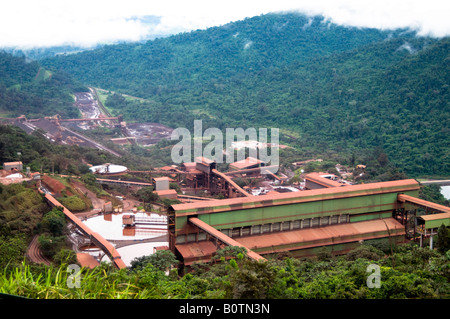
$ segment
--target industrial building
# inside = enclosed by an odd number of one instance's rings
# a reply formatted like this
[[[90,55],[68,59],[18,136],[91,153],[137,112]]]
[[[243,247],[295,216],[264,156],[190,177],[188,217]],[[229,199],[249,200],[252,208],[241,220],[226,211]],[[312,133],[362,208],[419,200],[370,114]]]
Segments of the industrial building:
[[[103,175],[111,175],[109,176],[116,175],[121,175],[127,172],[127,167],[120,165],[118,165],[107,163],[103,165],[101,165],[93,166],[89,168],[91,172],[96,174]]]
[[[229,164],[229,168],[232,170],[240,170],[256,168],[258,167],[265,166],[264,162],[256,158],[252,157],[247,157],[246,159]]]
[[[336,175],[330,174],[313,172],[306,175],[305,176],[305,188],[309,190],[316,189],[328,188],[333,187],[339,187],[347,185],[345,184],[339,183],[336,179]]]
[[[404,242],[406,233],[405,226],[405,207],[418,204],[419,184],[415,179],[357,185],[348,185],[344,187],[329,187],[296,192],[241,197],[174,205],[168,208],[169,227],[169,247],[184,265],[188,266],[195,262],[208,262],[218,249],[227,245],[237,245],[246,248],[251,258],[262,259],[273,254],[288,253],[295,257],[304,257],[314,255],[325,246],[333,255],[344,254],[360,245],[361,241],[380,238],[389,238],[393,242]],[[424,201],[427,207],[445,213],[450,212],[449,208]]]
[[[3,165],[3,169],[9,171],[14,171],[12,170],[21,171],[23,170],[23,163],[21,161],[18,161],[14,162],[4,162]]]
[[[155,185],[155,189],[156,191],[167,190],[169,189],[169,178],[167,177],[156,177],[152,179],[153,184]]]

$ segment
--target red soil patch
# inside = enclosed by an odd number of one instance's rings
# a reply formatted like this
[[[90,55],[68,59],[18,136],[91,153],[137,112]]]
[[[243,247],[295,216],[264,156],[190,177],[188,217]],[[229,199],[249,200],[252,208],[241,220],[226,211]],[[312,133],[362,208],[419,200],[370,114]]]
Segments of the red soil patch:
[[[73,195],[68,189],[67,191],[65,185],[57,180],[45,175],[40,177],[42,181],[50,190],[51,191],[56,194],[62,194],[60,193],[64,190],[66,190],[66,191],[67,196],[73,196]]]

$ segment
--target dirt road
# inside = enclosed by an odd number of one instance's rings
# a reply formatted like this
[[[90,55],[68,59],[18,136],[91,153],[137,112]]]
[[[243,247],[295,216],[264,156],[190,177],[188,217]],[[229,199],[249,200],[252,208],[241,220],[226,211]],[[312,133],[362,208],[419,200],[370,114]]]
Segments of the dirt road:
[[[32,262],[37,263],[42,263],[46,265],[50,265],[51,263],[41,252],[38,240],[38,235],[35,235],[33,239],[28,247],[27,252],[27,256]]]

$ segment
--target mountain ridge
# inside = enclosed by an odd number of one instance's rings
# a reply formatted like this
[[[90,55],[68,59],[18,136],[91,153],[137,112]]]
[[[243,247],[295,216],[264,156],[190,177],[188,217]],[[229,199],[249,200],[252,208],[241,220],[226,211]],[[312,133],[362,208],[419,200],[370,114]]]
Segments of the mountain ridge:
[[[296,14],[268,14],[217,27],[182,34],[141,44],[109,46],[100,49],[65,57],[43,60],[44,66],[62,68],[84,82],[105,89],[147,98],[152,102],[137,105],[114,103],[118,112],[123,112],[127,122],[136,119],[159,122],[174,127],[191,127],[194,119],[202,119],[205,127],[277,127],[298,133],[294,146],[319,150],[331,149],[338,152],[348,153],[357,148],[383,147],[396,164],[410,174],[450,174],[446,121],[449,115],[448,38],[438,39],[417,36],[414,32],[407,30],[382,31],[373,29],[348,28],[331,24],[319,17],[309,17]]]

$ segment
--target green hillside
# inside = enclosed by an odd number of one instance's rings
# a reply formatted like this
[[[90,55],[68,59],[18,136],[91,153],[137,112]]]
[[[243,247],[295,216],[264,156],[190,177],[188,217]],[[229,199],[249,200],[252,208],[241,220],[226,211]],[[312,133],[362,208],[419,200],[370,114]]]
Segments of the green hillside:
[[[159,122],[170,126],[192,128],[194,119],[203,119],[203,129],[209,127],[278,127],[296,138],[290,140],[291,146],[321,154],[330,150],[349,156],[354,150],[382,148],[393,162],[410,176],[429,175],[450,175],[448,126],[449,106],[449,38],[435,39],[419,37],[404,30],[387,31],[343,27],[331,24],[319,17],[308,17],[296,14],[268,14],[206,30],[186,33],[145,43],[113,45],[81,53],[41,61],[46,67],[64,70],[89,85],[145,98],[146,102],[130,101],[114,96],[105,101],[108,107],[124,115],[126,121],[144,121]]]
[[[78,110],[73,104],[74,100],[71,93],[84,89],[81,85],[62,72],[50,72],[34,61],[30,62],[23,56],[14,56],[4,52],[0,52],[0,113],[2,117],[14,117],[22,115],[32,118],[36,118],[46,116],[51,116],[58,114],[65,118],[76,118],[80,116]]]
[[[62,56],[44,60],[45,65],[64,69],[86,83],[95,86],[143,97],[152,97],[191,89],[200,84],[218,85],[225,84],[235,77],[240,78],[246,75],[258,75],[260,71],[289,64],[295,61],[305,61],[313,58],[344,51],[377,41],[382,41],[397,33],[368,29],[347,28],[329,24],[321,17],[308,17],[296,14],[270,14],[251,18],[218,27],[186,33],[143,43],[111,45],[77,54]]]

